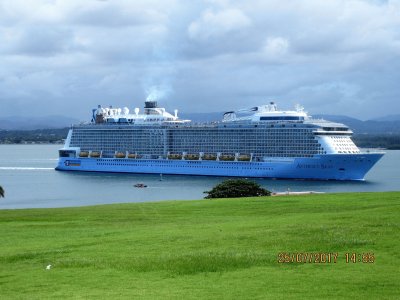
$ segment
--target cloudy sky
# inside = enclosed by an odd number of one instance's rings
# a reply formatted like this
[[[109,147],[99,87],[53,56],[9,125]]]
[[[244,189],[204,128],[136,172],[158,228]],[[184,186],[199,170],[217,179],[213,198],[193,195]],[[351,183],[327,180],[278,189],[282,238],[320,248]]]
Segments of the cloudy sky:
[[[365,119],[400,113],[400,0],[231,0],[107,0],[0,0],[0,118],[9,115],[36,115],[40,116],[60,114],[83,119],[90,119],[90,110],[98,104],[119,106],[140,107],[147,97],[157,98],[161,104],[172,110],[176,108],[186,112],[214,112],[249,107],[275,100],[281,108],[291,108],[299,102],[311,113],[344,114],[361,119]]]

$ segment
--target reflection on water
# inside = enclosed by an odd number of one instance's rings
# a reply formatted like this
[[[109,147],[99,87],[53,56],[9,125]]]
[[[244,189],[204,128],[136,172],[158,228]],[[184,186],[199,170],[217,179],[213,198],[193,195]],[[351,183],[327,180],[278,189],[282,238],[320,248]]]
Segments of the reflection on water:
[[[0,200],[0,208],[56,207],[90,205],[110,203],[189,199],[200,199],[204,197],[204,192],[225,179],[218,177],[167,175],[96,173],[88,172],[62,172],[54,170],[57,160],[57,150],[60,145],[0,145],[0,183],[6,191],[6,198]],[[400,184],[400,151],[387,151],[386,155],[378,163],[367,176],[365,181],[361,182],[353,181],[321,181],[253,179],[264,187],[274,192],[297,191],[341,192],[389,191],[399,190]],[[138,183],[144,183],[148,188],[137,188],[133,186]]]

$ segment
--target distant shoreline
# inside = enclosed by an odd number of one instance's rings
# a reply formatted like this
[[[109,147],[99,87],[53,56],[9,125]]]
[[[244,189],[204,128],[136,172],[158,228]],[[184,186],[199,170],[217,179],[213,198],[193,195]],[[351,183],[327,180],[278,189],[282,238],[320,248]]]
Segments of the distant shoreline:
[[[25,130],[0,130],[0,144],[16,144],[14,145],[23,144],[63,144],[70,128],[60,128],[58,129],[47,129]]]
[[[1,143],[0,141],[0,145],[61,145],[61,147],[64,143],[64,141],[58,142],[50,142],[46,141],[40,142],[33,142],[23,141],[25,142],[17,143]]]

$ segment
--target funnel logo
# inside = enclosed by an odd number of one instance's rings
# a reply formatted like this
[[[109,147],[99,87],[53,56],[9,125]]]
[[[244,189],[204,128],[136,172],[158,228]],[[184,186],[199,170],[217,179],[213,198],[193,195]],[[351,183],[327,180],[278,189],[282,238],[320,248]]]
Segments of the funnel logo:
[[[81,166],[81,164],[80,160],[67,160],[64,162],[65,166],[70,167]]]

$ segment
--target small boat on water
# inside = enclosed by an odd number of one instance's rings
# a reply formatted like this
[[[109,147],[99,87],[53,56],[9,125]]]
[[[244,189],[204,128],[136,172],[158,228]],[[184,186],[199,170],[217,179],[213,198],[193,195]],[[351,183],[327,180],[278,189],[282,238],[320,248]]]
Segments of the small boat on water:
[[[138,183],[134,185],[134,187],[139,188],[145,188],[148,186],[143,183]]]

